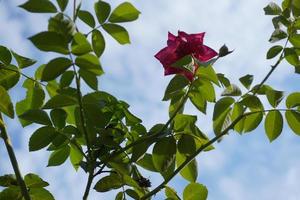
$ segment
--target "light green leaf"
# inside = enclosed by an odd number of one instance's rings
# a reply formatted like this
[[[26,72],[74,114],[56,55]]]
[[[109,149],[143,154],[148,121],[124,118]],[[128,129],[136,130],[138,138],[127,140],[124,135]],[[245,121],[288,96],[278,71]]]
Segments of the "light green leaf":
[[[17,116],[21,119],[29,121],[35,123],[44,125],[48,125],[51,126],[52,124],[49,118],[47,113],[45,111],[38,109],[31,109],[27,111],[19,116]]]
[[[194,158],[191,162],[180,171],[180,175],[184,178],[190,182],[195,182],[197,179],[198,173],[198,169],[197,162]],[[184,155],[178,152],[177,151],[176,157],[176,161],[177,167],[181,165],[187,158],[188,157]]]
[[[64,54],[68,54],[68,44],[65,38],[61,35],[55,32],[47,31],[43,32],[41,32],[29,38],[30,41],[39,49],[43,51],[51,51]],[[37,0],[39,1],[41,0]]]
[[[278,106],[278,104],[282,101],[284,93],[283,91],[269,90],[266,91],[267,98],[269,102],[274,108]]]
[[[280,112],[276,110],[274,111],[270,111],[267,115],[265,121],[265,128],[266,134],[268,137],[270,142],[271,142],[277,138],[281,133],[283,128],[283,118]]]
[[[83,157],[83,156],[76,146],[72,145],[71,144],[70,153],[70,160],[75,170],[77,171],[80,166],[80,162],[82,161]]]
[[[0,86],[4,87],[7,91],[8,90],[15,86],[18,82],[20,78],[20,75],[19,70],[16,66],[12,65],[2,66],[0,63]]]
[[[29,151],[36,151],[41,149],[47,146],[53,141],[57,134],[56,133],[54,128],[50,126],[45,126],[38,129],[34,132],[30,138],[29,143]]]
[[[193,83],[195,87],[195,90],[201,94],[205,100],[209,101],[210,102],[215,102],[216,94],[215,96],[215,91],[213,85],[210,81],[203,79],[198,79],[193,82]]]
[[[31,188],[29,191],[29,192],[31,199],[32,200],[54,200],[54,198],[52,194],[47,190],[43,188]]]
[[[240,89],[237,85],[233,84],[232,84],[224,90],[221,94],[221,96],[240,96],[242,93]]]
[[[259,112],[259,113],[252,114],[245,117],[244,124],[244,132],[249,132],[257,128],[261,122],[263,118],[263,114]]]
[[[293,44],[295,48],[300,48],[300,34],[292,34],[294,35],[290,36],[289,41]]]
[[[107,23],[102,26],[105,31],[115,39],[118,43],[122,45],[126,44],[130,44],[130,40],[129,35],[126,29],[123,27],[119,25],[115,24]]]
[[[244,76],[239,79],[239,80],[243,85],[245,88],[249,89],[253,81],[253,75],[248,74]]]
[[[207,198],[208,192],[207,188],[203,185],[198,183],[190,183],[189,185],[185,187],[183,194],[183,200],[206,200]]]
[[[293,108],[299,106],[300,106],[300,92],[294,92],[296,93],[292,93],[287,97],[286,102],[286,107],[289,108]]]
[[[78,16],[80,20],[81,20],[92,28],[96,27],[95,26],[95,21],[93,16],[89,11],[81,10],[78,12]]]
[[[117,174],[113,173],[100,179],[96,184],[94,188],[97,192],[105,192],[109,191],[113,189],[117,189],[123,186],[124,185],[122,181],[120,176]]]
[[[163,99],[163,101],[166,101],[177,95],[182,91],[182,89],[186,87],[189,83],[188,79],[184,76],[180,75],[177,75],[172,78],[166,89]]]
[[[81,55],[86,54],[92,51],[92,48],[86,37],[81,33],[77,32],[73,37],[72,49],[71,52],[75,55]]]
[[[202,94],[197,91],[190,91],[188,95],[190,100],[197,109],[203,113],[206,114],[207,103],[205,99],[204,99]]]
[[[11,187],[3,189],[0,193],[0,199],[6,200],[10,200],[14,199],[18,200],[22,198],[22,194],[20,188],[18,187]]]
[[[283,49],[283,47],[279,45],[277,45],[272,47],[268,50],[266,58],[269,59],[271,59],[277,56]]]
[[[30,0],[19,6],[20,7],[28,11],[28,12],[37,13],[53,13],[57,12],[57,10],[55,6],[48,0]]]
[[[6,115],[11,118],[14,118],[14,110],[13,105],[11,101],[10,97],[6,90],[1,86],[0,87],[0,95],[1,99],[0,104],[0,112],[4,113]]]
[[[87,54],[80,56],[76,58],[75,62],[77,66],[83,70],[89,71],[90,72],[96,75],[102,75],[104,73],[102,69],[98,58],[92,54]]]
[[[209,65],[205,67],[203,66],[201,66],[197,69],[196,74],[200,79],[204,78],[211,81],[217,85],[219,86],[219,81],[218,77],[216,73],[211,65]]]
[[[239,116],[243,115],[244,111],[243,113],[243,106],[239,103],[238,102],[234,104],[231,115],[231,121],[235,121]],[[244,119],[246,118],[243,118],[234,126],[234,130],[238,132],[238,133],[242,133],[244,128]]]
[[[174,119],[174,131],[179,132],[183,132],[193,134],[194,127],[197,120],[197,116],[191,115],[181,114],[177,114]]]
[[[175,158],[176,150],[176,142],[174,138],[172,137],[166,137],[161,139],[154,145],[152,153],[152,157],[154,166],[159,172],[163,172],[165,171],[170,167],[173,162]]]
[[[299,66],[300,64],[299,57],[296,52],[294,48],[285,48],[284,51],[284,56],[287,62],[294,66]]]
[[[230,118],[230,115],[228,115],[231,109],[231,107],[230,107],[234,102],[235,101],[233,98],[229,97],[225,97],[221,99],[215,104],[213,115],[213,128],[216,135],[220,134],[227,126],[229,124],[227,123]]]
[[[41,81],[49,81],[53,80],[65,72],[72,64],[71,60],[70,60],[67,58],[63,57],[59,57],[52,60],[46,65],[42,73]]]
[[[256,111],[263,110],[264,107],[259,98],[253,95],[248,95],[244,97],[240,103],[245,106],[249,108],[252,111]]]
[[[7,48],[4,46],[0,45],[0,62],[4,63],[5,65],[9,65],[11,62],[12,58],[11,53],[8,48]]]
[[[93,49],[96,55],[99,57],[101,56],[105,49],[105,41],[103,36],[101,32],[97,30],[93,30],[92,35],[92,43]]]
[[[60,108],[62,107],[75,105],[77,104],[77,100],[76,97],[71,96],[62,94],[59,94],[53,97],[48,101],[46,103],[43,107],[43,109],[49,109]]]
[[[296,111],[286,111],[285,114],[286,119],[290,128],[291,128],[294,133],[300,136],[300,113]]]
[[[55,152],[52,152],[49,158],[47,167],[52,166],[58,166],[64,163],[69,156],[70,154],[70,148],[67,144],[65,147],[59,149],[54,151]]]
[[[26,57],[20,55],[15,52],[12,51],[12,54],[16,60],[18,64],[19,68],[23,69],[24,68],[34,65],[37,61]]]
[[[111,10],[111,8],[109,4],[103,1],[99,0],[94,4],[94,9],[99,23],[102,24],[105,22],[109,15]]]
[[[170,200],[180,200],[179,196],[178,196],[176,191],[172,188],[167,186],[165,186],[165,194],[167,198],[170,198]]]
[[[133,21],[137,19],[138,19],[140,12],[129,2],[124,2],[119,5],[113,10],[111,15],[108,20],[109,21],[113,23],[117,23]]]
[[[24,180],[27,187],[31,189],[32,188],[41,188],[49,186],[49,184],[41,179],[38,175],[30,173],[28,174],[24,177]]]

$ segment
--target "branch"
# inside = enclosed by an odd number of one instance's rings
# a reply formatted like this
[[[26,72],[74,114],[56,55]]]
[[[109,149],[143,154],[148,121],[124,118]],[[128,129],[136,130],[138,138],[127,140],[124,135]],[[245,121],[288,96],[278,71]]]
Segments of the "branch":
[[[31,200],[30,196],[27,189],[26,185],[24,181],[18,165],[18,162],[15,155],[14,150],[7,132],[5,126],[3,125],[5,124],[1,125],[0,124],[1,136],[5,144],[10,160],[19,186],[21,190],[22,196],[23,196],[25,200]],[[1,113],[0,114],[0,120],[3,121]]]

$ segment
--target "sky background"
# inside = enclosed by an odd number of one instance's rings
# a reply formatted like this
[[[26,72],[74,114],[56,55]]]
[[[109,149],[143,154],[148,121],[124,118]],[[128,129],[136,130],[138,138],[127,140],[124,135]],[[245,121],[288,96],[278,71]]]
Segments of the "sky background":
[[[131,111],[141,118],[148,128],[157,123],[164,123],[168,118],[168,102],[161,102],[166,86],[171,77],[164,77],[162,65],[152,56],[166,45],[167,33],[169,31],[175,34],[180,30],[190,33],[206,32],[205,44],[217,50],[225,43],[231,49],[235,49],[234,53],[215,64],[216,72],[225,73],[234,83],[238,83],[238,78],[249,73],[255,75],[254,82],[259,83],[269,70],[274,61],[266,61],[265,57],[267,50],[272,46],[267,42],[273,30],[270,17],[264,16],[263,7],[270,2],[266,0],[242,0],[238,1],[230,0],[154,0],[144,1],[131,1],[142,13],[138,21],[125,25],[131,36],[132,45],[121,46],[106,34],[107,48],[101,59],[102,65],[106,74],[99,79],[99,88],[110,92],[119,98],[128,102],[131,106]],[[282,135],[274,142],[270,144],[265,135],[262,125],[253,132],[241,136],[233,132],[220,143],[215,145],[216,149],[207,153],[202,154],[198,157],[199,175],[198,181],[206,185],[209,191],[209,200],[283,200],[298,200],[300,196],[299,184],[300,176],[300,162],[299,158],[300,146],[300,138],[290,131],[285,123]],[[49,189],[54,195],[57,200],[70,199],[80,199],[86,182],[86,175],[80,170],[77,174],[68,161],[60,167],[52,168],[46,168],[49,153],[44,150],[28,153],[28,141],[31,134],[38,127],[32,126],[22,129],[17,119],[13,120],[7,119],[8,129],[13,141],[23,174],[31,172],[36,173],[50,183]],[[24,1],[16,0],[1,0],[0,5],[0,44],[8,47],[23,55],[35,58],[40,61],[35,67],[47,62],[52,58],[54,54],[41,54],[26,38],[41,31],[46,30],[48,15],[30,14],[16,7]],[[275,89],[290,92],[300,90],[298,76],[293,74],[293,68],[283,62],[268,81]],[[189,114],[194,114],[198,116],[198,124],[201,129],[212,137],[210,120],[212,109],[210,105],[208,116],[203,116],[193,107],[188,105],[185,112]],[[0,142],[0,174],[12,173],[12,171],[3,142]],[[11,91],[14,102],[22,100],[25,94],[20,84]],[[186,182],[179,176],[170,183],[181,194]],[[98,194],[92,190],[90,200],[115,198],[110,194]],[[162,180],[152,174],[146,174],[155,186]],[[94,1],[84,1],[84,9],[92,9]],[[159,194],[153,199],[160,200],[164,197]],[[111,4],[116,5],[123,1],[115,0]],[[83,33],[88,31],[87,27],[82,27]],[[30,69],[23,72],[30,74]]]

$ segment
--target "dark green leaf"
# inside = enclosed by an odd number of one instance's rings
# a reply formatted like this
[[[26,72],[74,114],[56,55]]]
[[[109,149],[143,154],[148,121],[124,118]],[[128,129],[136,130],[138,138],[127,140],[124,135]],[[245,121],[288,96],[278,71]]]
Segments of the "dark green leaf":
[[[108,176],[106,176],[100,179],[96,184],[94,188],[97,192],[105,192],[109,191],[113,189],[117,189],[124,185],[122,181],[120,176],[117,174],[113,173]]]
[[[20,7],[28,11],[28,12],[37,13],[53,13],[57,12],[57,10],[55,6],[48,0],[30,0],[19,6]]]
[[[99,23],[102,24],[105,22],[109,15],[111,10],[111,8],[109,4],[103,1],[100,0],[98,1],[94,4],[94,9]]]
[[[240,96],[242,93],[239,87],[234,84],[232,84],[224,90],[221,94],[221,96]]]
[[[115,200],[124,200],[124,193],[122,192],[120,192],[116,195]]]
[[[285,116],[289,126],[292,130],[292,131],[298,135],[300,135],[300,113],[296,111],[286,111]]]
[[[49,109],[60,108],[62,107],[76,105],[77,103],[77,99],[74,97],[68,95],[60,94],[53,97],[47,102],[46,103],[43,107],[43,109]]]
[[[24,180],[27,187],[31,189],[32,188],[40,188],[47,187],[49,184],[41,179],[38,175],[30,173],[28,174],[24,177]]]
[[[271,39],[270,37],[269,42],[273,43],[283,39],[287,37],[287,33],[280,29],[275,29],[275,30],[272,34]]]
[[[213,116],[213,120],[215,120],[221,116],[223,112],[224,113],[235,101],[233,98],[229,97],[225,97],[216,102],[214,109]]]
[[[179,75],[177,75],[172,78],[166,89],[163,99],[163,101],[169,100],[170,99],[179,93],[182,89],[186,87],[189,83],[188,79],[186,77]]]
[[[300,92],[296,92],[291,94],[287,97],[286,102],[287,109],[288,108],[293,108],[299,106],[300,106]]]
[[[12,54],[16,60],[18,64],[19,68],[22,68],[20,69],[25,68],[33,65],[38,61],[25,57],[20,55],[15,52],[12,51]]]
[[[0,86],[4,87],[7,91],[8,90],[15,86],[18,82],[20,78],[20,75],[19,70],[16,66],[12,65],[3,66],[2,67],[0,63]]]
[[[159,172],[163,172],[167,170],[171,165],[173,162],[175,158],[176,150],[176,142],[174,138],[172,137],[166,137],[161,139],[154,145],[153,149],[152,154],[153,163],[155,167]]]
[[[191,155],[196,152],[197,149],[195,140],[193,136],[192,135],[184,134],[183,134],[178,141],[177,148],[179,153],[186,156]]]
[[[141,159],[137,161],[137,164],[145,169],[153,172],[157,172],[157,171],[153,163],[152,155],[147,153],[141,158]]]
[[[221,83],[223,87],[227,87],[230,86],[230,82],[229,79],[226,78],[224,74],[218,73],[217,75],[220,83]]]
[[[34,132],[30,138],[29,143],[29,150],[32,151],[36,151],[41,149],[47,146],[53,141],[56,136],[56,133],[54,128],[50,126],[46,126],[38,129]]]
[[[62,88],[70,86],[70,85],[72,82],[75,76],[74,72],[72,71],[67,71],[63,73],[60,80],[60,87]]]
[[[69,0],[56,0],[60,8],[60,9],[62,12],[65,11],[66,8],[68,4]]]
[[[108,20],[113,23],[117,23],[133,21],[137,19],[139,16],[140,12],[129,2],[125,2],[119,5],[113,10],[111,15]]]
[[[282,101],[284,93],[282,92],[284,91],[268,90],[266,92],[267,98],[269,102],[274,108],[278,106],[278,104]]]
[[[0,185],[1,187],[5,187],[18,186],[18,182],[17,181],[15,175],[11,174],[5,174],[7,175],[0,176]]]
[[[53,80],[62,74],[72,65],[72,61],[67,58],[63,57],[59,57],[52,60],[46,65],[42,73],[41,81],[49,81]]]
[[[54,198],[52,194],[47,190],[43,188],[31,188],[29,192],[30,196],[32,200],[54,200]]]
[[[39,49],[43,51],[51,51],[60,53],[64,54],[68,54],[68,44],[64,37],[59,34],[55,32],[49,32],[42,32],[35,35],[29,38],[30,41]]]
[[[270,142],[271,142],[277,138],[281,133],[283,128],[283,118],[280,112],[276,110],[274,111],[270,111],[267,115],[265,121],[265,128],[266,134],[268,137]]]
[[[72,48],[71,52],[75,55],[81,55],[86,54],[92,51],[92,48],[86,37],[82,34],[78,32],[74,35],[73,39],[74,39],[72,44]]]
[[[96,75],[102,75],[103,73],[103,71],[101,67],[100,63],[97,57],[92,54],[87,54],[80,56],[76,58],[75,62],[77,66],[83,70],[89,71],[90,72]]]
[[[240,103],[245,106],[249,108],[252,111],[256,111],[263,110],[263,105],[258,97],[257,97],[253,95],[248,95],[246,96],[242,99]]]
[[[203,185],[198,183],[190,183],[189,185],[185,187],[183,194],[183,200],[206,200],[207,198],[208,192],[207,188]]]
[[[119,43],[122,45],[126,44],[130,44],[130,40],[129,35],[126,29],[123,27],[119,25],[115,24],[107,23],[102,26],[105,31],[110,35]]]
[[[271,59],[277,56],[283,49],[283,47],[279,45],[277,45],[272,47],[268,50],[266,58],[269,59]]]
[[[55,127],[59,128],[60,129],[64,128],[66,124],[67,112],[62,109],[53,109],[50,113],[51,119]]]
[[[60,149],[56,150],[53,152],[51,154],[49,158],[48,165],[47,164],[48,168],[50,166],[58,166],[64,163],[69,156],[70,154],[70,148],[67,144],[66,146]]]
[[[99,89],[98,88],[98,80],[96,75],[95,74],[85,70],[80,69],[79,72],[79,73],[81,77],[85,82],[88,86],[95,90]]]
[[[0,95],[1,99],[0,104],[0,112],[4,113],[6,115],[11,118],[14,118],[14,110],[13,105],[11,101],[10,97],[6,90],[1,86],[0,87]]]
[[[248,74],[244,76],[239,79],[239,80],[243,85],[245,88],[249,89],[253,81],[253,75],[250,75]]]
[[[6,65],[9,65],[11,62],[12,58],[11,53],[8,48],[4,47],[5,46],[0,45],[0,61]]]
[[[92,28],[96,27],[95,26],[95,21],[93,15],[89,12],[84,10],[80,10],[78,13],[79,20],[80,18],[81,20]]]
[[[8,187],[10,188],[6,188],[0,192],[0,199],[3,200],[21,200],[22,198],[22,194],[19,187]]]
[[[198,170],[197,161],[194,159],[180,171],[180,175],[184,178],[190,182],[195,182],[197,179],[198,174]],[[176,157],[176,162],[178,168],[187,158],[186,156],[182,154],[177,152]]]
[[[93,49],[96,55],[99,57],[101,56],[105,49],[105,41],[103,36],[101,32],[97,30],[93,30],[92,35],[92,43]]]
[[[45,111],[38,109],[31,109],[27,111],[26,112],[19,116],[19,118],[25,120],[35,123],[44,125],[48,125],[51,126],[52,124],[49,118],[47,113]]]
[[[282,11],[281,9],[276,3],[272,2],[270,3],[264,8],[265,14],[266,15],[280,15]]]

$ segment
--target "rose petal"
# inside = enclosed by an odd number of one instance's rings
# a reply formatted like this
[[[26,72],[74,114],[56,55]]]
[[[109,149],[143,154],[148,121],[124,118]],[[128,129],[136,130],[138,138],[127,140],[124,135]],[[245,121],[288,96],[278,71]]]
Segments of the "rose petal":
[[[211,48],[207,46],[203,45],[201,49],[200,48],[198,52],[196,52],[195,57],[199,60],[205,62],[209,60],[218,55],[218,53],[214,50]]]
[[[178,59],[176,52],[175,53],[176,48],[169,47],[165,47],[156,54],[155,57],[156,58],[164,65],[169,65],[177,61]]]

